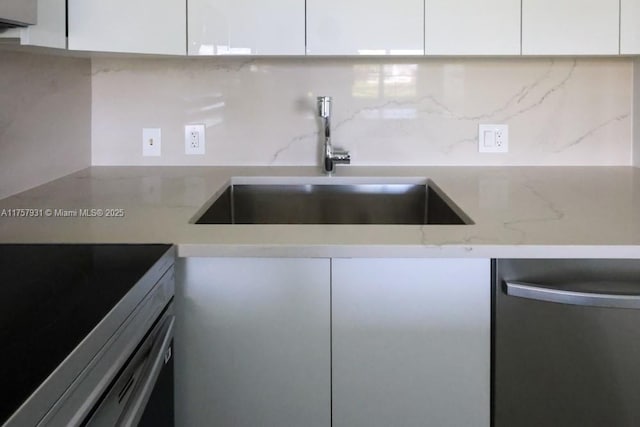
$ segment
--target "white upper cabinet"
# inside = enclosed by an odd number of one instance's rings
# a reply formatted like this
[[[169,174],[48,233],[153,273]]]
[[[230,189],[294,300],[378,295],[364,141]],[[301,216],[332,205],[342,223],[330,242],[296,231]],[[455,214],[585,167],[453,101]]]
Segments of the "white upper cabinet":
[[[31,25],[37,23],[38,19],[37,3],[36,0],[2,0],[0,3],[0,22],[15,25]]]
[[[23,44],[66,49],[66,4],[65,0],[38,0],[38,24],[22,29],[22,42]]]
[[[422,55],[424,51],[424,0],[381,0],[359,1],[331,0],[307,0],[307,55]]]
[[[68,44],[70,50],[80,50],[93,51],[184,55],[186,51],[186,0],[161,0],[153,2],[146,0],[68,0],[69,30]]]
[[[305,41],[305,0],[275,0],[264,2],[259,2],[252,0],[188,0],[188,55],[304,55]]]
[[[0,34],[0,38],[13,38],[18,39],[21,45],[28,45],[63,49],[66,48],[66,4],[65,0],[38,0],[37,4],[38,12],[37,24],[22,28],[16,28],[8,30]]]
[[[621,9],[620,13],[621,17],[620,22],[620,54],[640,54],[640,0],[621,0]]]
[[[619,53],[619,0],[522,0],[522,55],[614,55]]]
[[[462,0],[453,2],[449,0],[425,0],[425,50],[427,55],[520,55],[520,28],[521,6],[520,0],[485,0],[481,2],[474,0]]]

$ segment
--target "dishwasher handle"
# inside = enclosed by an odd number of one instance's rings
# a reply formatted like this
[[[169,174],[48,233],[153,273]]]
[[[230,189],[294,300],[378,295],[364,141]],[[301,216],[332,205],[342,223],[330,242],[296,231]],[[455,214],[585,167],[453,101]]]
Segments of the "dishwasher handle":
[[[505,293],[510,296],[555,303],[594,307],[620,308],[631,309],[640,309],[640,294],[625,294],[593,292],[560,289],[548,287],[530,283],[513,281],[505,281]],[[613,283],[610,287],[614,287]]]
[[[136,389],[135,394],[129,398],[130,402],[127,410],[122,416],[118,425],[124,427],[132,427],[138,424],[153,390],[161,370],[168,359],[172,358],[171,348],[174,332],[175,316],[171,315],[165,320],[165,324],[150,352],[149,366],[145,369],[144,378]]]

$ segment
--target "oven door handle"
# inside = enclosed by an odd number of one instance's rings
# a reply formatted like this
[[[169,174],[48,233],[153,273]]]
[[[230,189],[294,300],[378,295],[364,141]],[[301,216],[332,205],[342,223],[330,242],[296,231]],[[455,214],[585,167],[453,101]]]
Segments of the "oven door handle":
[[[505,281],[505,293],[511,296],[549,302],[574,305],[597,307],[623,308],[630,309],[640,309],[640,294],[623,294],[577,291],[553,288],[525,282]],[[611,283],[610,288],[615,289],[614,285]]]
[[[144,377],[140,382],[133,394],[129,399],[128,407],[126,411],[120,419],[119,426],[132,427],[137,425],[144,411],[164,364],[172,357],[171,350],[171,345],[174,333],[175,316],[172,315],[166,318],[165,323],[153,346],[148,359],[150,363],[145,369]]]

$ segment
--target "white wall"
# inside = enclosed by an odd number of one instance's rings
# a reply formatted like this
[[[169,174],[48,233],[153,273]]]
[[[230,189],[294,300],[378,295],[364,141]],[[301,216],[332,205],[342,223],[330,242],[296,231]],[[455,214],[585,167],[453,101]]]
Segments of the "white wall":
[[[86,167],[90,166],[91,134],[91,71],[90,60],[29,53],[0,51],[0,199],[60,177]]]
[[[92,111],[92,160],[94,165],[316,165],[318,160],[318,123],[315,112],[315,96],[328,95],[334,96],[334,143],[351,151],[354,165],[630,165],[632,161],[632,60],[627,58],[565,58],[443,59],[281,58],[277,59],[203,58],[119,59],[93,58]],[[510,151],[507,155],[477,153],[477,127],[479,123],[507,123],[510,127]],[[205,123],[207,127],[207,154],[201,157],[184,155],[183,126],[188,123]],[[141,156],[141,128],[162,127],[162,158],[150,158]]]

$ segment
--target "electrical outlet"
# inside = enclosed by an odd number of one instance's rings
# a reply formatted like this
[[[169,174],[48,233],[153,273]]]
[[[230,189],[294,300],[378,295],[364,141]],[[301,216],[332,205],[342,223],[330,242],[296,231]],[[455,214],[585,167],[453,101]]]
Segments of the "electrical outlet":
[[[201,155],[205,154],[205,126],[202,124],[195,125],[185,125],[185,154],[190,154]]]
[[[161,156],[161,128],[143,128],[142,137],[142,152],[143,156]]]
[[[508,152],[508,125],[500,124],[493,124],[483,125],[479,125],[478,140],[478,148],[479,152],[494,153],[504,153]]]

